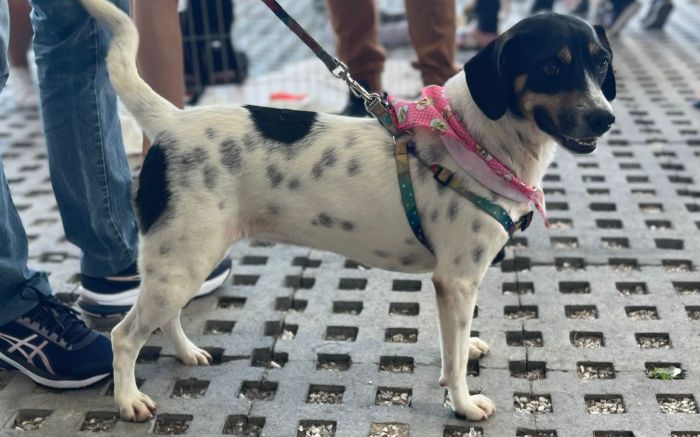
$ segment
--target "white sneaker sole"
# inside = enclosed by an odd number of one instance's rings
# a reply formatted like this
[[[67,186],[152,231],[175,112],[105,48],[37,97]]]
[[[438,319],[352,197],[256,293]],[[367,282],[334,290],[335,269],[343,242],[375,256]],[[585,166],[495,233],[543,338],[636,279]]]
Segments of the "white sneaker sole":
[[[10,365],[17,371],[28,377],[36,383],[43,386],[59,389],[74,389],[86,387],[96,383],[105,378],[111,375],[111,373],[100,374],[92,377],[81,380],[54,380],[48,379],[36,374],[10,358],[1,353],[0,354],[0,360]]]
[[[106,306],[130,306],[134,305],[140,292],[140,288],[134,288],[120,293],[112,294],[108,294],[96,293],[86,289],[81,285],[79,289],[80,296],[92,304]],[[232,272],[232,269],[228,269],[219,275],[205,281],[195,295],[195,297],[199,297],[208,294],[212,292],[224,284]]]

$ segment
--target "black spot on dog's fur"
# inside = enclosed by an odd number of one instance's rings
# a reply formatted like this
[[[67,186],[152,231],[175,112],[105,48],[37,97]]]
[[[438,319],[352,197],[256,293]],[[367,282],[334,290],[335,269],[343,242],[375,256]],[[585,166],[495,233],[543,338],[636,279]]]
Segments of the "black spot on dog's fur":
[[[209,127],[205,129],[205,135],[211,140],[215,139],[217,135],[216,129]]]
[[[163,148],[156,142],[150,149],[144,161],[142,169],[139,176],[139,186],[135,198],[135,206],[141,231],[144,234],[148,233],[152,226],[163,217],[168,206],[171,195],[168,185],[167,174],[168,161]]]
[[[166,243],[164,243],[159,247],[159,251],[160,255],[166,255],[172,251],[173,250],[172,246]]]
[[[387,252],[382,250],[374,250],[373,252],[377,257],[382,258],[387,258],[391,255]]]
[[[342,230],[350,232],[355,230],[356,225],[349,221],[341,220],[334,218],[330,216],[326,213],[320,213],[311,223],[316,226],[321,226],[330,229],[339,226]]]
[[[306,111],[299,111],[262,107],[250,105],[244,106],[249,111],[256,129],[260,133],[263,138],[287,144],[291,144],[303,138],[308,135],[316,122],[317,117],[317,113]]]
[[[325,168],[331,167],[335,164],[337,160],[335,150],[332,148],[327,148],[323,153],[320,159],[313,167],[311,173],[314,179],[319,179],[323,173]]]
[[[341,228],[345,231],[352,232],[350,231],[354,231],[355,227],[355,224],[351,222],[347,221],[343,221],[341,224]]]
[[[354,158],[348,162],[347,167],[347,171],[348,175],[352,177],[353,176],[358,175],[361,169],[361,165],[358,159]]]
[[[182,153],[180,157],[180,164],[186,169],[190,168],[195,167],[205,162],[208,158],[208,153],[201,147],[198,146],[190,151]]]
[[[287,187],[288,185],[289,190],[295,190],[299,189],[300,185],[300,183],[299,179],[295,178],[294,178],[289,181]]]
[[[255,150],[257,148],[258,142],[254,136],[250,133],[246,133],[243,137],[243,143],[245,147],[246,151],[250,152]]]
[[[461,256],[456,256],[453,260],[454,265],[458,265],[461,264],[462,260]]]
[[[357,144],[358,140],[357,136],[353,131],[346,136],[346,140],[345,147],[346,149],[350,149],[354,147]]]
[[[437,208],[436,208],[432,210],[430,217],[430,221],[434,224],[437,220],[439,216],[439,212]]]
[[[278,169],[275,165],[269,165],[267,168],[267,177],[271,187],[276,188],[281,184],[284,179],[284,176]]]
[[[403,256],[399,259],[399,260],[402,266],[408,266],[412,265],[416,263],[418,259],[418,255],[416,254],[411,254]]]
[[[218,169],[215,167],[210,165],[206,165],[203,170],[204,174],[204,183],[207,189],[212,190],[216,187],[217,183],[218,173]]]
[[[313,223],[324,227],[329,228],[333,227],[334,220],[331,217],[324,213],[320,213],[314,221]]]
[[[413,238],[409,238],[404,241],[404,242],[406,245],[413,246],[417,244],[417,241]]]
[[[233,138],[227,138],[220,143],[221,163],[232,173],[237,172],[241,167],[242,162],[241,147]]]
[[[473,262],[478,264],[481,260],[483,253],[483,249],[481,246],[477,246],[472,252],[472,258]]]
[[[268,214],[274,216],[276,216],[280,214],[280,207],[274,204],[270,204],[266,206],[265,211]]]
[[[481,225],[482,226],[479,220],[474,220],[474,221],[472,224],[472,231],[475,233],[479,233],[481,229]]]
[[[220,201],[218,206],[219,210],[221,210],[225,209],[225,203],[222,201]]]
[[[457,217],[459,210],[459,204],[456,198],[454,196],[450,201],[448,207],[448,216],[450,220],[451,223],[454,222]]]

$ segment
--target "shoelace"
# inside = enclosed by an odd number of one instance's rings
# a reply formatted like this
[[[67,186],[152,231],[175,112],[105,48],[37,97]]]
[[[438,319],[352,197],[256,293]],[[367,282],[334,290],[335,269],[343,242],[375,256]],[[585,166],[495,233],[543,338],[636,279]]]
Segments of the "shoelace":
[[[55,297],[51,295],[47,296],[32,286],[26,286],[19,295],[26,300],[33,300],[38,301],[38,305],[25,315],[25,316],[39,324],[39,329],[44,328],[49,332],[56,334],[58,340],[64,339],[68,344],[75,344],[87,337],[92,332],[78,317],[80,313],[64,304]],[[29,296],[24,293],[29,290],[33,291]]]

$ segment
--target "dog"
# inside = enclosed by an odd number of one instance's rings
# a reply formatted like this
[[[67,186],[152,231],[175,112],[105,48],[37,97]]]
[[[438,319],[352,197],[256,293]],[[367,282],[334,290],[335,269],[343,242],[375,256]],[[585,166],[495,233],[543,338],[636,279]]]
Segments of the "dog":
[[[134,372],[136,357],[150,334],[159,326],[173,344],[177,357],[187,365],[207,365],[212,357],[189,340],[180,325],[180,311],[235,240],[250,238],[309,246],[342,254],[371,267],[411,273],[432,272],[438,309],[442,365],[439,384],[448,388],[454,413],[473,421],[484,420],[496,411],[494,403],[483,395],[470,395],[466,379],[468,358],[477,358],[490,350],[482,340],[469,337],[477,290],[493,258],[505,245],[509,235],[497,221],[463,197],[436,183],[430,172],[415,159],[409,162],[421,221],[433,251],[418,243],[407,221],[399,193],[393,139],[375,120],[251,106],[235,107],[216,106],[179,110],[152,91],[136,72],[137,31],[127,15],[105,0],[80,0],[90,13],[109,26],[114,36],[106,62],[115,89],[153,143],[144,162],[134,203],[141,233],[139,267],[144,279],[137,303],[113,331],[115,401],[122,419],[142,421],[152,418],[157,404],[137,388]],[[554,14],[541,14],[522,20],[473,57],[444,87],[453,110],[480,145],[504,163],[526,184],[538,187],[558,145],[578,154],[591,153],[596,147],[596,138],[607,132],[614,120],[611,104],[616,92],[611,49],[604,31],[577,18]],[[453,170],[459,169],[433,130],[418,128],[412,135],[417,157]],[[514,218],[529,212],[529,205],[500,196],[475,181],[469,174],[457,170],[455,176],[468,189],[500,206]]]

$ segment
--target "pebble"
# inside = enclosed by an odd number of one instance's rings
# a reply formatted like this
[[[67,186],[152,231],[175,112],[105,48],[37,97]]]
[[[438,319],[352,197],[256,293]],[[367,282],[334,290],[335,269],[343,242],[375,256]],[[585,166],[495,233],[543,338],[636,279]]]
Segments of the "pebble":
[[[549,398],[542,396],[538,396],[537,398],[524,396],[514,396],[514,408],[516,412],[523,412],[532,414],[535,413],[540,414],[552,412],[552,405]]]
[[[565,261],[561,265],[557,266],[557,271],[566,272],[574,272],[578,271],[583,270],[583,268],[573,263]]]
[[[685,397],[679,399],[667,397],[668,398],[662,398],[658,400],[660,409],[663,413],[670,414],[698,414],[696,402],[693,399]]]
[[[634,295],[639,294],[645,294],[645,289],[641,285],[637,285],[633,287],[620,287],[618,290],[621,295],[626,296]]]
[[[577,319],[582,320],[595,319],[595,311],[592,309],[576,309],[568,312],[567,317],[570,319]]]
[[[479,430],[475,428],[470,428],[467,430],[446,430],[444,433],[444,437],[483,437],[483,433]]]
[[[587,401],[587,409],[589,414],[598,414],[602,415],[615,414],[620,414],[625,413],[625,409],[623,403],[622,398],[615,398],[613,399],[595,399]]]
[[[325,425],[299,425],[298,431],[303,434],[304,437],[332,437],[334,434],[333,430],[334,426],[333,424],[329,424]]]
[[[397,363],[392,362],[380,365],[380,371],[386,371],[394,373],[413,373],[413,366],[409,364],[405,363]]]
[[[370,428],[369,437],[409,437],[409,426],[405,424],[397,424],[377,423],[373,423]]]
[[[522,320],[537,319],[537,312],[532,310],[518,310],[518,311],[506,313],[505,316],[506,319],[517,320],[515,319]]]
[[[34,417],[34,418],[23,420],[18,423],[15,423],[15,430],[25,431],[36,430],[40,429],[43,425],[47,417]]]
[[[389,342],[400,343],[415,343],[417,340],[417,335],[418,334],[414,333],[407,335],[402,333],[398,333],[389,337]]]
[[[641,310],[633,310],[628,313],[628,317],[633,320],[657,320],[658,318],[657,314],[655,310],[639,309]]]
[[[282,340],[289,340],[294,339],[295,335],[296,334],[292,331],[285,329],[284,329],[279,337]]]
[[[232,434],[238,437],[257,437],[261,436],[262,432],[262,427],[259,425],[248,421],[247,418],[238,418],[235,422],[227,424],[227,428],[223,431],[228,434]]]
[[[641,349],[666,349],[670,348],[669,340],[667,338],[659,337],[648,337],[644,336],[638,338],[638,343]]]
[[[376,399],[375,404],[383,406],[395,406],[406,407],[410,405],[411,397],[408,392],[402,391],[397,391],[390,389],[379,389]]]
[[[318,391],[312,392],[308,395],[307,403],[320,404],[337,404],[342,402],[343,394],[342,392],[334,392],[322,391]]]
[[[602,347],[602,340],[600,337],[586,336],[576,336],[573,343],[575,347],[580,348],[592,349]]]
[[[581,365],[578,369],[578,373],[580,378],[585,380],[590,379],[610,379],[614,378],[614,371],[612,367],[601,367],[585,366]]]
[[[517,372],[512,372],[511,375],[512,377],[519,378],[527,379],[531,381],[543,379],[545,378],[545,372],[541,369],[534,369],[529,371]]]

